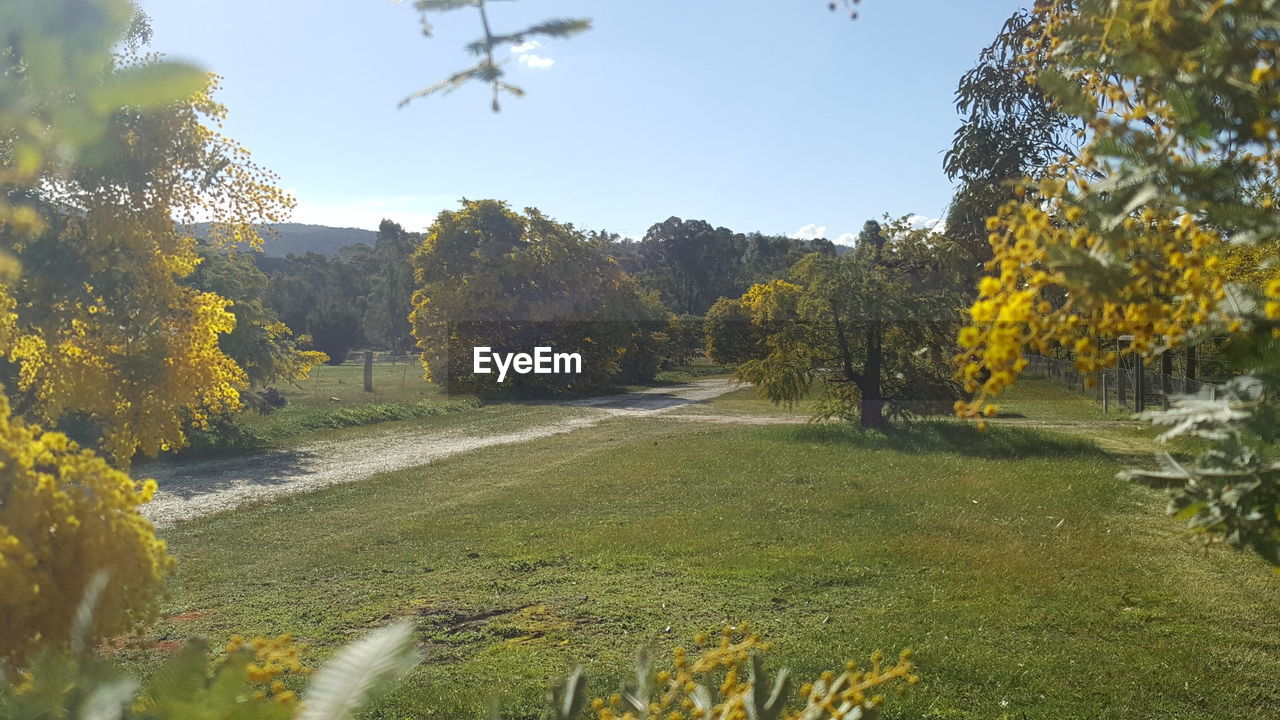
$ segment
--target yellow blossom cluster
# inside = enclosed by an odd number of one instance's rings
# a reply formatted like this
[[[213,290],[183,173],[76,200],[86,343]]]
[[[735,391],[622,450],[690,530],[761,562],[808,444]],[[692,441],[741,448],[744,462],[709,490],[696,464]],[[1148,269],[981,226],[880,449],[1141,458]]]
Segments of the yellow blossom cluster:
[[[798,309],[804,294],[804,287],[785,280],[778,279],[753,285],[741,298],[742,307],[757,325],[769,327],[793,321],[798,317]]]
[[[45,182],[66,210],[39,236],[9,235],[10,248],[23,264],[22,274],[0,291],[13,297],[16,331],[4,348],[6,359],[17,367],[18,412],[50,425],[71,414],[87,418],[101,435],[102,447],[118,465],[126,466],[136,453],[150,455],[186,444],[184,427],[202,427],[209,417],[239,408],[239,390],[248,384],[244,371],[220,349],[219,338],[235,329],[227,299],[194,289],[184,281],[201,262],[195,239],[173,223],[213,217],[215,241],[260,243],[255,227],[284,219],[293,201],[274,185],[274,176],[249,161],[247,152],[215,130],[226,110],[211,99],[217,80],[210,78],[206,87],[185,100],[144,113],[120,114],[105,131],[128,149],[129,163],[73,169]],[[309,357],[299,364],[304,374]]]
[[[648,698],[647,717],[665,720],[749,720],[753,688],[749,673],[749,664],[753,655],[767,653],[772,647],[757,634],[744,634],[747,628],[743,626],[736,630],[727,627],[713,645],[705,634],[695,638],[695,642],[704,647],[694,656],[683,648],[673,650],[672,668],[656,673],[656,697]],[[896,682],[915,684],[919,679],[912,672],[911,652],[904,651],[897,662],[886,665],[881,654],[872,655],[870,667],[862,668],[855,663],[848,663],[842,673],[828,672],[799,688],[798,696],[780,715],[787,720],[818,720],[847,717],[858,708],[864,711],[878,708],[885,698],[877,691]],[[598,720],[635,720],[640,716],[619,693],[591,700],[590,707]],[[712,687],[716,688],[715,694],[707,691]]]
[[[72,619],[93,577],[105,570],[108,579],[93,616],[92,640],[127,631],[155,614],[162,579],[173,563],[162,541],[155,537],[151,523],[136,512],[137,507],[149,500],[155,489],[154,481],[137,481],[110,466],[99,456],[80,448],[61,433],[44,431],[10,416],[8,400],[0,394],[0,462],[5,478],[0,490],[0,657],[19,663],[41,645],[66,643]]]
[[[1250,315],[1233,293],[1233,283],[1247,283],[1276,256],[1274,245],[1242,253],[1233,245],[1262,239],[1252,230],[1273,226],[1280,147],[1280,75],[1273,66],[1280,44],[1264,32],[1249,34],[1232,15],[1251,17],[1264,10],[1252,1],[1230,4],[1200,0],[1177,0],[1089,3],[1043,0],[1036,4],[1035,38],[1027,41],[1028,82],[1042,86],[1067,111],[1085,121],[1081,153],[1049,165],[1040,181],[1025,180],[1016,190],[1017,198],[986,221],[994,254],[959,339],[959,375],[973,399],[955,404],[959,415],[992,415],[992,397],[1008,387],[1027,365],[1027,353],[1066,349],[1086,377],[1116,363],[1123,353],[1145,356],[1183,343],[1194,328],[1213,326],[1230,333],[1249,329]],[[1280,305],[1267,305],[1267,315],[1278,317]],[[1224,88],[1214,96],[1204,88]]]
[[[229,659],[239,654],[248,654],[249,660],[244,668],[246,684],[254,687],[253,698],[260,700],[269,699],[286,706],[294,706],[297,702],[297,694],[286,686],[285,681],[290,677],[310,674],[312,669],[301,662],[300,653],[306,649],[306,645],[294,642],[290,633],[275,638],[257,637],[247,640],[239,636],[233,636],[226,647]]]
[[[959,335],[962,382],[975,400],[956,404],[962,414],[992,413],[988,399],[1006,389],[1026,367],[1028,350],[1044,354],[1063,347],[1073,353],[1078,371],[1088,375],[1115,364],[1122,353],[1145,354],[1183,341],[1189,329],[1214,321],[1230,327],[1238,321],[1224,306],[1226,277],[1214,252],[1221,248],[1224,240],[1184,213],[1163,212],[1149,207],[1121,222],[1122,234],[1099,232],[1083,218],[1083,209],[1057,198],[1047,203],[1017,202],[1002,207],[998,215],[988,220],[994,257],[989,266],[997,274],[981,279],[978,297],[970,308],[970,323]],[[1098,258],[1125,257],[1124,262],[1109,265]],[[1050,197],[1054,188],[1041,188],[1041,197]],[[1058,220],[1067,217],[1077,217],[1075,225]]]

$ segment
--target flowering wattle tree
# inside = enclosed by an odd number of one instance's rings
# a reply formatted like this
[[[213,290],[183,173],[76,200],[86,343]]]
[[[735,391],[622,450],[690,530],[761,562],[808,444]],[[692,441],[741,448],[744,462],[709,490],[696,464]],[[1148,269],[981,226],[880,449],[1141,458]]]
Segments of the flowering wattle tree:
[[[1280,153],[1279,5],[1272,0],[1213,1],[1209,0],[1044,0],[1036,4],[1026,48],[1026,81],[1042,88],[1061,110],[1081,120],[1082,151],[1051,164],[1039,178],[1015,186],[1016,199],[986,221],[994,254],[970,311],[972,323],[960,333],[962,378],[974,399],[956,404],[961,415],[989,414],[994,400],[1027,366],[1027,353],[1067,348],[1084,374],[1116,363],[1122,351],[1147,356],[1209,334],[1229,334],[1238,376],[1221,396],[1182,399],[1171,412],[1151,413],[1150,419],[1173,426],[1170,434],[1195,432],[1215,444],[1191,466],[1163,454],[1161,470],[1128,472],[1129,477],[1175,488],[1171,508],[1202,533],[1253,550],[1280,567],[1280,468],[1265,450],[1280,439],[1275,396],[1280,390],[1280,353],[1275,339],[1280,315],[1280,283],[1275,270],[1280,214],[1275,207]],[[1119,349],[1105,339],[1133,338]]]
[[[150,525],[136,510],[155,490],[154,483],[135,480],[122,471],[137,452],[149,454],[185,444],[184,428],[237,407],[245,373],[219,346],[236,321],[226,299],[184,283],[200,261],[195,240],[180,230],[182,222],[213,218],[216,242],[256,242],[255,225],[283,219],[292,201],[275,186],[273,176],[247,160],[247,152],[216,131],[225,110],[212,99],[213,78],[192,67],[140,55],[149,32],[145,20],[127,0],[21,0],[0,5],[6,52],[0,54],[0,305],[0,496],[0,657],[19,661],[39,647],[66,643],[74,610],[97,572],[108,572],[88,640],[129,629],[155,613],[162,578],[172,563]],[[49,429],[71,420],[112,462]]]

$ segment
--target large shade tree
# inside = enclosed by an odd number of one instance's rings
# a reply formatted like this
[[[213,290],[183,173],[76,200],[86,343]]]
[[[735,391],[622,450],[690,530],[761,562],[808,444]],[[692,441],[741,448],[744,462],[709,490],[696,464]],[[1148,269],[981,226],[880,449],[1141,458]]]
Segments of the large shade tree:
[[[640,244],[640,249],[651,284],[661,291],[669,306],[678,313],[703,314],[717,298],[740,293],[745,284],[743,259],[746,242],[744,237],[724,227],[716,227],[703,220],[688,220],[672,217],[650,227]]]
[[[944,159],[944,169],[950,179],[959,183],[946,217],[947,235],[971,252],[980,262],[990,259],[992,254],[985,222],[1001,205],[1015,198],[1015,182],[1037,175],[1054,162],[1077,154],[1084,121],[1061,110],[1042,88],[1026,81],[1030,67],[1045,50],[1028,56],[1026,46],[1036,33],[1035,13],[1021,9],[1008,18],[992,43],[980,52],[978,62],[961,77],[955,95],[955,105],[963,120]]]
[[[864,427],[885,428],[890,417],[950,409],[959,389],[952,379],[951,340],[959,321],[971,256],[938,233],[912,228],[904,218],[883,227],[873,220],[865,225],[854,251],[841,256],[809,254],[791,269],[789,280],[758,284],[736,301],[722,301],[707,315],[708,346],[713,359],[742,362],[736,373],[776,403],[795,403],[818,388],[816,415],[858,420]]]
[[[576,391],[608,386],[627,372],[632,380],[651,378],[657,367],[650,356],[660,348],[654,335],[664,329],[669,314],[655,298],[642,292],[634,281],[585,234],[570,225],[553,221],[532,207],[519,214],[498,200],[463,201],[460,210],[441,212],[412,258],[417,287],[411,319],[429,379],[459,390],[498,390],[497,375],[473,373],[473,348],[482,346],[498,353],[528,353],[538,346],[550,346],[556,351],[582,355],[582,374],[510,375],[501,388]]]

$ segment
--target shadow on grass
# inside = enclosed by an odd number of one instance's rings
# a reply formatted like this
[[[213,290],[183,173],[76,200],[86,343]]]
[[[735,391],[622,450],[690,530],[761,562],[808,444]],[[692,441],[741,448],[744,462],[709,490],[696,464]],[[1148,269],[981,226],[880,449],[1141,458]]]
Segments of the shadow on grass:
[[[975,424],[946,420],[924,420],[901,425],[886,431],[866,430],[852,424],[812,424],[789,429],[796,440],[826,444],[845,444],[865,449],[890,450],[907,453],[949,452],[976,457],[995,459],[1092,455],[1102,456],[1108,454],[1095,443],[1086,439],[1069,437],[1027,428],[989,426],[981,431]]]
[[[160,490],[185,499],[214,492],[222,492],[236,485],[277,485],[287,483],[317,472],[314,466],[315,454],[307,451],[270,451],[208,460],[194,464],[185,463],[179,459],[168,459],[153,461],[141,467],[142,472],[156,480]]]

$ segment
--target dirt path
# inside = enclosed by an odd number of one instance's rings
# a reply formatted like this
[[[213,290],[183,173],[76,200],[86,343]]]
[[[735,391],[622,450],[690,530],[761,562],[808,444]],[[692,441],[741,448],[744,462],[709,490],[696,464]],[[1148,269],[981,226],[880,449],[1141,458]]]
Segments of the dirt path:
[[[246,504],[364,479],[376,474],[428,464],[432,461],[491,446],[520,443],[591,427],[613,417],[645,417],[659,414],[690,421],[715,422],[750,422],[758,418],[716,415],[679,415],[671,411],[709,400],[740,387],[731,381],[717,378],[675,388],[661,388],[563,403],[575,412],[565,419],[512,431],[475,435],[460,431],[428,432],[409,430],[386,434],[372,452],[368,438],[309,443],[290,450],[231,458],[156,464],[141,470],[155,478],[160,486],[153,500],[141,509],[159,527]]]

